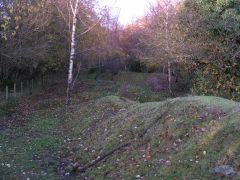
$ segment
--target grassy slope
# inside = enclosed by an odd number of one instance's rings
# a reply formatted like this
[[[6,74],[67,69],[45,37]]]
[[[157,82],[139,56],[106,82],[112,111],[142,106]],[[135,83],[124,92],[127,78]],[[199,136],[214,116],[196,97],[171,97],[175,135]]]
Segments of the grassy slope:
[[[225,164],[231,165],[236,171],[240,169],[240,107],[239,103],[216,97],[185,97],[170,99],[159,102],[138,103],[134,98],[139,96],[133,95],[133,100],[125,99],[120,91],[121,85],[106,81],[102,82],[96,82],[92,80],[84,80],[83,90],[75,92],[73,105],[66,109],[62,104],[65,100],[60,98],[50,101],[39,103],[34,112],[25,116],[26,122],[23,127],[9,128],[0,131],[0,176],[7,179],[16,177],[20,178],[49,179],[58,179],[68,176],[72,163],[77,161],[83,165],[108,152],[115,147],[133,139],[147,127],[167,108],[167,104],[173,104],[169,113],[151,128],[143,138],[132,145],[117,152],[110,157],[84,173],[75,175],[80,179],[84,177],[99,179],[132,179],[136,178],[153,179],[198,179],[216,179],[220,178],[212,173],[213,168]],[[236,172],[235,179],[240,179]]]
[[[166,101],[174,104],[168,115],[148,131],[147,135],[141,140],[134,145],[114,155],[105,162],[98,165],[98,168],[92,168],[86,172],[86,176],[100,177],[104,178],[104,173],[110,178],[133,178],[139,175],[147,179],[161,178],[166,179],[173,179],[176,177],[180,179],[191,179],[199,177],[202,179],[212,179],[216,177],[212,172],[213,168],[223,164],[230,164],[237,170],[240,165],[239,152],[240,140],[240,119],[239,104],[224,99],[213,97],[188,97],[186,98],[178,98]],[[82,128],[74,128],[75,133],[82,132],[82,137],[88,139],[83,142],[83,146],[89,148],[78,157],[89,157],[88,160],[96,158],[96,155],[101,155],[115,147],[134,138],[138,133],[143,131],[148,125],[166,109],[166,102],[159,102],[139,104],[130,102],[125,110],[106,118],[102,118],[102,113],[98,114],[95,112],[104,112],[104,109],[112,107],[114,103],[120,110],[126,103],[115,96],[111,96],[95,101],[91,106],[91,112],[88,112],[88,117],[86,118],[81,108],[74,112],[77,118],[73,118],[68,122],[73,124],[73,127],[82,127]],[[86,128],[81,126],[87,122],[88,126],[93,122],[96,123],[96,119],[101,119],[93,129]],[[84,158],[78,160],[84,164],[87,160]],[[100,106],[104,103],[104,107]]]

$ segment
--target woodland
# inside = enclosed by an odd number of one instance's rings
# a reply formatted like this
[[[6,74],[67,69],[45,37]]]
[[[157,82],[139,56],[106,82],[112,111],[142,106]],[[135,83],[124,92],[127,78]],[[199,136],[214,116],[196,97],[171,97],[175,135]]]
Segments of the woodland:
[[[113,16],[109,7],[101,7],[96,0],[0,0],[0,179],[174,179],[240,179],[240,24],[240,0],[156,0],[156,3],[150,5],[147,13],[133,23],[124,26],[119,23],[117,14]]]

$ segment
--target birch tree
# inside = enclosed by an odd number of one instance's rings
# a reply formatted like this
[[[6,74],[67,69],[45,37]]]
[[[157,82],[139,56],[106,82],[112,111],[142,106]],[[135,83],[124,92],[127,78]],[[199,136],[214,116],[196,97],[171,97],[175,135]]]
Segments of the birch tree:
[[[72,13],[73,14],[72,21],[73,21],[72,24],[71,41],[70,54],[69,64],[68,75],[67,93],[66,103],[68,106],[71,102],[71,97],[73,86],[73,62],[75,54],[75,38],[76,30],[77,16],[78,10],[79,0],[76,0],[75,5],[75,7],[73,7],[71,1],[70,2]]]
[[[55,5],[55,6],[59,13],[59,15],[65,23],[68,28],[67,30],[70,38],[68,40],[70,44],[69,49],[69,60],[68,71],[67,88],[66,105],[70,105],[71,101],[72,92],[76,78],[74,78],[74,68],[76,60],[76,55],[82,53],[77,53],[77,43],[80,44],[80,42],[84,43],[83,40],[83,36],[90,32],[100,23],[101,19],[102,18],[99,18],[94,10],[93,0],[67,0],[69,1],[61,0],[55,0],[53,1]],[[78,64],[78,70],[77,75],[81,67],[82,62],[80,61]]]

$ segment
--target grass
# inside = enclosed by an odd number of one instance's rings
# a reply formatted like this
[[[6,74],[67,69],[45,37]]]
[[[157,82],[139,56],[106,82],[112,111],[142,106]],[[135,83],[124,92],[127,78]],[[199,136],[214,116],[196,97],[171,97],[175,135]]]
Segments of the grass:
[[[170,100],[168,101],[176,103],[167,117],[165,121],[161,121],[149,130],[148,135],[145,137],[133,147],[126,148],[124,152],[120,152],[110,158],[96,169],[94,168],[88,170],[85,175],[95,178],[101,176],[101,173],[111,171],[107,176],[109,179],[126,178],[132,179],[139,175],[147,179],[161,178],[166,179],[172,179],[176,178],[185,179],[191,179],[199,177],[202,179],[214,179],[213,168],[222,164],[229,164],[238,169],[240,161],[239,156],[240,153],[238,148],[240,144],[239,121],[238,112],[229,112],[229,115],[225,115],[216,121],[218,115],[213,112],[209,112],[209,116],[204,119],[199,118],[201,114],[209,110],[208,106],[218,107],[219,104],[209,104],[209,100],[205,97],[189,97]],[[162,112],[164,107],[164,101],[157,103],[130,104],[125,112],[117,114],[99,123],[94,129],[94,134],[89,141],[85,141],[84,147],[94,147],[94,154],[101,154],[101,151],[106,152],[122,143],[134,138],[140,132]],[[227,102],[228,107],[222,106],[224,110],[229,111],[229,106],[233,109],[240,107],[235,103]],[[220,100],[224,105],[225,99],[211,98],[217,102]],[[227,159],[225,155],[232,152],[232,159]],[[118,97],[106,97],[113,100]],[[193,105],[196,101],[199,105]],[[98,118],[94,116],[92,121]],[[81,110],[75,113],[80,114]],[[94,110],[96,106],[91,106]],[[72,118],[75,123],[76,119]],[[88,117],[88,121],[92,118]],[[107,127],[107,131],[103,130]],[[167,162],[171,162],[170,166]],[[98,104],[99,102],[93,102]]]
[[[55,173],[55,169],[58,164],[59,159],[57,155],[58,151],[61,147],[61,137],[54,134],[56,128],[57,120],[55,119],[39,119],[35,118],[31,123],[26,124],[26,127],[17,128],[11,129],[7,129],[0,132],[1,139],[0,148],[0,163],[1,169],[0,174],[3,179],[13,179],[17,178],[21,179],[32,178],[40,178],[45,179],[47,174],[49,178],[54,179],[58,179]],[[51,167],[48,166],[51,162]]]
[[[161,74],[139,73],[120,72],[119,74],[114,76],[114,81],[111,81],[112,77],[112,75],[110,74],[106,74],[100,75],[97,81],[94,80],[94,74],[82,74],[81,73],[80,78],[88,79],[86,83],[92,87],[90,88],[94,88],[94,92],[93,90],[88,93],[81,94],[80,96],[84,98],[83,96],[86,96],[85,99],[92,99],[106,96],[110,95],[114,95],[128,98],[129,99],[140,102],[140,103],[147,102],[162,101],[171,96],[167,91],[155,92],[152,90],[147,81],[148,78],[153,76],[157,76],[157,77],[161,76]]]
[[[0,176],[4,179],[28,178],[35,179],[62,179],[66,178],[81,179],[168,179],[228,179],[228,177],[221,177],[213,173],[213,168],[223,165],[230,165],[236,172],[233,178],[240,179],[239,173],[240,165],[240,107],[239,103],[216,97],[199,96],[171,98],[160,93],[154,93],[148,87],[130,83],[138,80],[141,85],[144,80],[139,74],[131,74],[128,82],[123,82],[119,80],[111,81],[107,80],[97,81],[81,76],[73,97],[73,104],[68,107],[63,106],[65,96],[37,103],[36,109],[24,116],[24,125],[17,127],[9,125],[0,131]],[[151,126],[146,135],[128,147],[120,150],[85,172],[72,175],[69,174],[76,161],[82,166],[103,155],[120,145],[135,139],[143,131],[158,117],[166,110],[170,103],[171,108],[167,115]],[[135,75],[139,77],[134,80]]]

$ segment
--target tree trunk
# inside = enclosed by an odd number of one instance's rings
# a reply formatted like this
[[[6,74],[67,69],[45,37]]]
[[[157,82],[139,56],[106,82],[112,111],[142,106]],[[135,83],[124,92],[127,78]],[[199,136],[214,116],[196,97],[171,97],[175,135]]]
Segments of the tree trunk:
[[[71,36],[71,48],[69,64],[68,77],[67,95],[66,101],[66,105],[69,105],[71,103],[71,99],[73,86],[73,67],[75,52],[75,41],[76,27],[77,19],[76,15],[77,16],[79,0],[76,0],[75,6],[73,12],[72,11],[73,15],[73,20]]]
[[[99,70],[100,74],[102,71],[101,66],[101,62],[99,58]]]
[[[171,83],[171,78],[172,80],[171,73],[171,64],[172,63],[168,62],[168,86],[170,94],[172,94]]]
[[[169,18],[169,16],[168,7],[169,9],[168,5],[170,4],[167,4],[166,10],[167,8],[166,17],[166,25],[165,23],[166,28],[166,32],[165,32],[166,34],[165,35],[167,40],[166,44],[167,42],[167,50],[168,52],[171,51],[169,47],[169,41],[168,43],[169,39],[169,28],[168,30],[169,26],[168,24]],[[171,63],[169,59],[168,62],[168,85],[169,93],[172,94],[171,85]],[[171,53],[170,54],[171,56]]]

